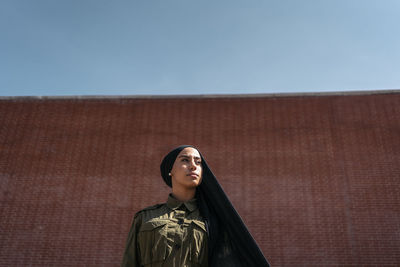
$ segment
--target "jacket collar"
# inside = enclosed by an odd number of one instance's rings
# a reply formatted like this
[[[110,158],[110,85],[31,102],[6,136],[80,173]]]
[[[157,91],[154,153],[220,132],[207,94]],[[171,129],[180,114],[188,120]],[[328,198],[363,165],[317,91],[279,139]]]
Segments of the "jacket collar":
[[[167,205],[170,209],[175,210],[182,206],[183,205],[191,212],[197,209],[197,202],[195,198],[190,200],[186,202],[183,202],[178,200],[171,194],[169,194],[167,202]]]

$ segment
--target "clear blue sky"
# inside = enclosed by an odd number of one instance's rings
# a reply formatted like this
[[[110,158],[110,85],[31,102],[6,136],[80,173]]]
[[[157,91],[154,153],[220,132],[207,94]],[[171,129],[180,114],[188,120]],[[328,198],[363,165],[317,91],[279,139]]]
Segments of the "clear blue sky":
[[[32,95],[129,95],[265,93],[400,89],[400,0],[193,0],[0,0],[0,96]]]

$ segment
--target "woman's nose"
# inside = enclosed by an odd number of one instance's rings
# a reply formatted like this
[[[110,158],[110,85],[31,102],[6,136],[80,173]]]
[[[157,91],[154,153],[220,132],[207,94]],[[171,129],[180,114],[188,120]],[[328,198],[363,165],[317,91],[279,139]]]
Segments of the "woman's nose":
[[[196,162],[191,161],[190,168],[192,169],[196,169],[197,167],[195,163]]]

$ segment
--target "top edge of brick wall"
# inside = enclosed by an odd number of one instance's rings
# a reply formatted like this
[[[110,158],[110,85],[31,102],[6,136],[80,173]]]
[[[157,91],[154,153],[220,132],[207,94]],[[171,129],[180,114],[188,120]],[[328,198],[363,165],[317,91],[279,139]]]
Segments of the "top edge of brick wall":
[[[167,98],[165,99],[199,98],[250,98],[273,97],[312,96],[330,96],[353,95],[364,95],[387,94],[400,94],[400,89],[395,89],[391,90],[370,90],[348,91],[339,91],[317,92],[310,92],[288,93],[265,93],[243,94],[198,94],[176,95],[74,95],[52,96],[0,96],[0,100],[31,100],[74,99],[160,99]]]

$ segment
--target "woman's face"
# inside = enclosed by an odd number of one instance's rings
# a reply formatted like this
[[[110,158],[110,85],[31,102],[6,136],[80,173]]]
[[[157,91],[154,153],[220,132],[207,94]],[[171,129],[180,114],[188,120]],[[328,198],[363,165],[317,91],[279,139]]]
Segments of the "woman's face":
[[[201,183],[202,177],[202,171],[201,158],[199,152],[194,148],[190,147],[186,147],[179,153],[170,172],[172,177],[172,187],[181,187],[191,189],[189,188],[197,187]]]

